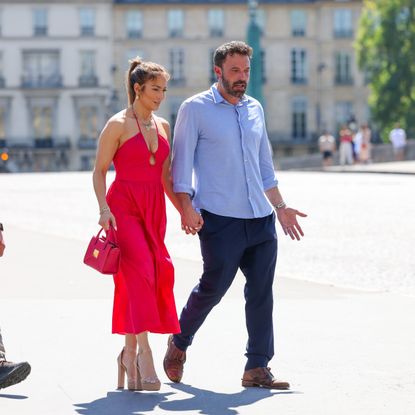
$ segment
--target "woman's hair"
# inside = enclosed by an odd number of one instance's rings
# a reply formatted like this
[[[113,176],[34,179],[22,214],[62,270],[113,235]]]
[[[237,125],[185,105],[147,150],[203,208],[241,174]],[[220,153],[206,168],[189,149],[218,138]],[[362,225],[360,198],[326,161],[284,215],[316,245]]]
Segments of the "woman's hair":
[[[168,80],[170,76],[166,69],[161,65],[152,62],[144,61],[138,56],[136,58],[129,60],[130,66],[126,74],[126,87],[128,98],[128,102],[131,106],[135,99],[136,95],[134,88],[134,84],[137,83],[142,87],[147,81],[155,79],[160,75],[164,75]]]
[[[250,58],[252,57],[253,49],[243,41],[231,41],[220,46],[215,50],[213,58],[213,62],[215,66],[222,68],[223,63],[228,55],[241,54],[239,55],[247,56]]]

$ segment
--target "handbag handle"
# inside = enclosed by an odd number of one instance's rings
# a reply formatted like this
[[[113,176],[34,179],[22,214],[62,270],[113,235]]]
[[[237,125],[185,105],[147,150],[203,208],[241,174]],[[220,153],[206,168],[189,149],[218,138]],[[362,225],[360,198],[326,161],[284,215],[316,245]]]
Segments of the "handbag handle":
[[[108,242],[113,244],[118,245],[117,237],[115,228],[113,227],[112,223],[110,223],[109,228],[106,232],[106,238]]]
[[[105,239],[106,243],[111,243],[115,245],[118,245],[118,239],[117,241],[116,231],[112,224],[110,222],[109,229],[104,232],[106,232],[106,236]],[[104,229],[102,226],[96,237],[97,241],[99,239],[101,234]]]

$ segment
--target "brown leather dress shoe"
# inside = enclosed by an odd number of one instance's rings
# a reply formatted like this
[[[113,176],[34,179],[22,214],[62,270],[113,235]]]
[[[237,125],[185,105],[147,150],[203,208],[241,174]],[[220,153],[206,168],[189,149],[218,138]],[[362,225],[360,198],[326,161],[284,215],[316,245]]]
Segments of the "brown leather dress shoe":
[[[247,387],[261,387],[271,389],[287,390],[291,387],[288,382],[275,379],[270,370],[270,368],[260,367],[259,367],[245,371],[242,380],[242,386]]]
[[[168,346],[166,354],[164,358],[163,363],[164,370],[168,378],[173,382],[179,383],[181,381],[183,374],[183,370],[184,364],[186,360],[186,352],[181,350],[175,346],[172,335],[170,335],[168,339]]]

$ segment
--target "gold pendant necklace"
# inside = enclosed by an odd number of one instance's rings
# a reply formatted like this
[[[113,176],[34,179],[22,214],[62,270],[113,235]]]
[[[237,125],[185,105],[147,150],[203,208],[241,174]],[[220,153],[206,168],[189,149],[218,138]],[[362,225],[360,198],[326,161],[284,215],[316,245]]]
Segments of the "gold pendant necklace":
[[[137,114],[133,105],[131,107],[134,115],[137,121],[141,121],[141,122],[146,130],[146,131],[150,131],[152,124],[152,114],[150,117],[149,121],[145,122],[144,120],[140,119],[139,118]]]
[[[150,131],[152,124],[152,119],[150,119],[148,123],[144,123],[146,122],[142,121],[143,126],[145,127],[146,131]]]

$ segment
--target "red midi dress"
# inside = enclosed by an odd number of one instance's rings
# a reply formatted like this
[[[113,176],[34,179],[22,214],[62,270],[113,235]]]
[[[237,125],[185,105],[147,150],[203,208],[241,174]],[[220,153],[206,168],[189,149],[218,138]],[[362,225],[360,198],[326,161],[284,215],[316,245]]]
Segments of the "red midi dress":
[[[166,228],[166,210],[164,190],[161,179],[163,163],[169,155],[169,142],[157,130],[158,146],[155,153],[150,153],[137,121],[139,132],[122,144],[115,154],[113,161],[117,176],[107,192],[107,202],[116,219],[117,227],[117,234],[121,255],[119,272],[113,276],[115,285],[112,326],[112,332],[120,334],[136,334],[146,331],[157,333],[180,333],[173,291],[174,279],[174,269],[171,259],[164,243]],[[150,164],[150,157],[155,157],[155,165]]]

